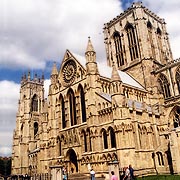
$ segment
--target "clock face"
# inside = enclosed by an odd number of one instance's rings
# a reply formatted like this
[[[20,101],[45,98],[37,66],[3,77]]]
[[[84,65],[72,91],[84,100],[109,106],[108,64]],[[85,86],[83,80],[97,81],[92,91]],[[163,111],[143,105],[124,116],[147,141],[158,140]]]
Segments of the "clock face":
[[[63,75],[62,73],[63,78],[63,82],[67,85],[71,84],[74,80],[76,75],[76,69],[77,71],[76,63],[72,60],[68,60],[64,65],[62,71]]]

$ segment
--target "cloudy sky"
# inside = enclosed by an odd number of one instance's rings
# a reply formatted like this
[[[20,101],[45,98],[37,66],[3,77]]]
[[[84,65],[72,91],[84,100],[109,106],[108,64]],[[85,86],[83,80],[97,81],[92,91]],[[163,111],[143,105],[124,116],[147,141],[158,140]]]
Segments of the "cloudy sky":
[[[0,3],[0,124],[0,156],[7,156],[11,155],[11,151],[13,130],[15,128],[16,114],[19,95],[20,82],[22,74],[23,74],[30,70],[32,74],[36,72],[41,76],[43,71],[47,80],[49,77],[53,61],[57,63],[59,67],[64,53],[66,49],[81,55],[84,55],[89,35],[90,36],[97,54],[97,59],[102,61],[105,60],[105,51],[103,41],[103,24],[107,22],[118,15],[131,4],[134,0],[50,0],[12,0],[1,0]],[[143,4],[148,7],[151,11],[155,13],[166,21],[172,50],[175,59],[180,57],[180,51],[178,51],[178,42],[180,42],[180,13],[179,9],[180,5],[180,1],[174,0],[169,1],[167,0],[142,0]]]

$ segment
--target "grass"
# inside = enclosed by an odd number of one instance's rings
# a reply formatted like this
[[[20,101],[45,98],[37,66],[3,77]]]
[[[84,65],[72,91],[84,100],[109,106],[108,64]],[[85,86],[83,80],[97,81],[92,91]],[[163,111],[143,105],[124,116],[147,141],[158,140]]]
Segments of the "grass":
[[[153,176],[149,176],[145,177],[147,176],[141,177],[136,178],[136,180],[180,180],[180,176],[178,175],[155,175]]]

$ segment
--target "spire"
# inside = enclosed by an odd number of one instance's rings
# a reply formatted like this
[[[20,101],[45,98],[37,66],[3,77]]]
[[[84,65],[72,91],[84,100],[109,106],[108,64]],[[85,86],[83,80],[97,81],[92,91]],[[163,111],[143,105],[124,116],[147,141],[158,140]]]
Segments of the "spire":
[[[88,42],[85,54],[87,63],[90,62],[94,62],[92,63],[96,62],[96,52],[94,50],[93,46],[91,42],[90,37],[88,37]]]
[[[56,63],[54,62],[51,75],[58,75],[58,71],[56,65]]]
[[[112,72],[111,79],[114,81],[122,81],[120,77],[116,67],[114,63],[113,64],[112,68]]]
[[[86,53],[89,52],[95,52],[92,44],[91,41],[90,37],[88,37],[88,44],[86,49]]]

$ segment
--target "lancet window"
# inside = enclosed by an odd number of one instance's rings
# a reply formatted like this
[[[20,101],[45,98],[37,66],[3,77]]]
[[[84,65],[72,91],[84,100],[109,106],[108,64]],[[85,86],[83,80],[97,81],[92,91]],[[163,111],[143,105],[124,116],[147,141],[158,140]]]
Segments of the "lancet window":
[[[34,135],[35,137],[38,132],[38,123],[36,121],[34,124]]]
[[[163,95],[165,99],[170,97],[171,96],[170,91],[170,87],[169,89],[170,85],[165,75],[161,74],[160,75],[158,79],[158,80],[160,91]]]
[[[124,66],[125,61],[123,44],[122,43],[122,36],[119,36],[121,35],[117,32],[115,32],[113,37],[114,39],[116,54],[116,58],[118,67],[122,66],[123,64]]]
[[[37,113],[38,109],[38,98],[36,94],[35,94],[32,99],[32,103],[31,107],[32,111],[36,111]]]
[[[151,55],[154,59],[155,55],[155,51],[154,47],[153,38],[152,33],[153,35],[152,26],[152,25],[150,21],[147,22],[148,35],[149,41],[151,48]]]
[[[116,141],[114,129],[111,127],[109,129],[110,138],[111,144],[111,148],[116,148]]]
[[[78,88],[80,96],[80,100],[81,112],[81,116],[82,122],[86,122],[86,111],[85,96],[84,91],[82,86],[80,85],[79,84],[79,88]]]
[[[61,116],[62,124],[62,128],[66,128],[67,126],[65,116],[65,105],[63,96],[61,94],[60,98],[61,108]]]
[[[76,113],[76,106],[75,97],[74,93],[72,89],[69,89],[68,93],[69,107],[70,118],[71,126],[76,125],[77,124]]]
[[[129,23],[126,27],[127,36],[128,38],[128,43],[129,47],[130,55],[132,61],[138,58],[139,56],[139,48],[137,38],[138,40],[137,35],[135,31],[137,30],[130,24]]]
[[[104,128],[102,132],[103,140],[104,149],[108,149],[108,145],[107,134],[105,129]]]
[[[179,67],[176,73],[175,77],[177,86],[179,93],[180,95],[180,67]]]
[[[160,29],[161,28],[157,28],[157,39],[158,47],[160,55],[160,59],[164,60],[163,59],[163,54],[162,41],[162,33]]]

